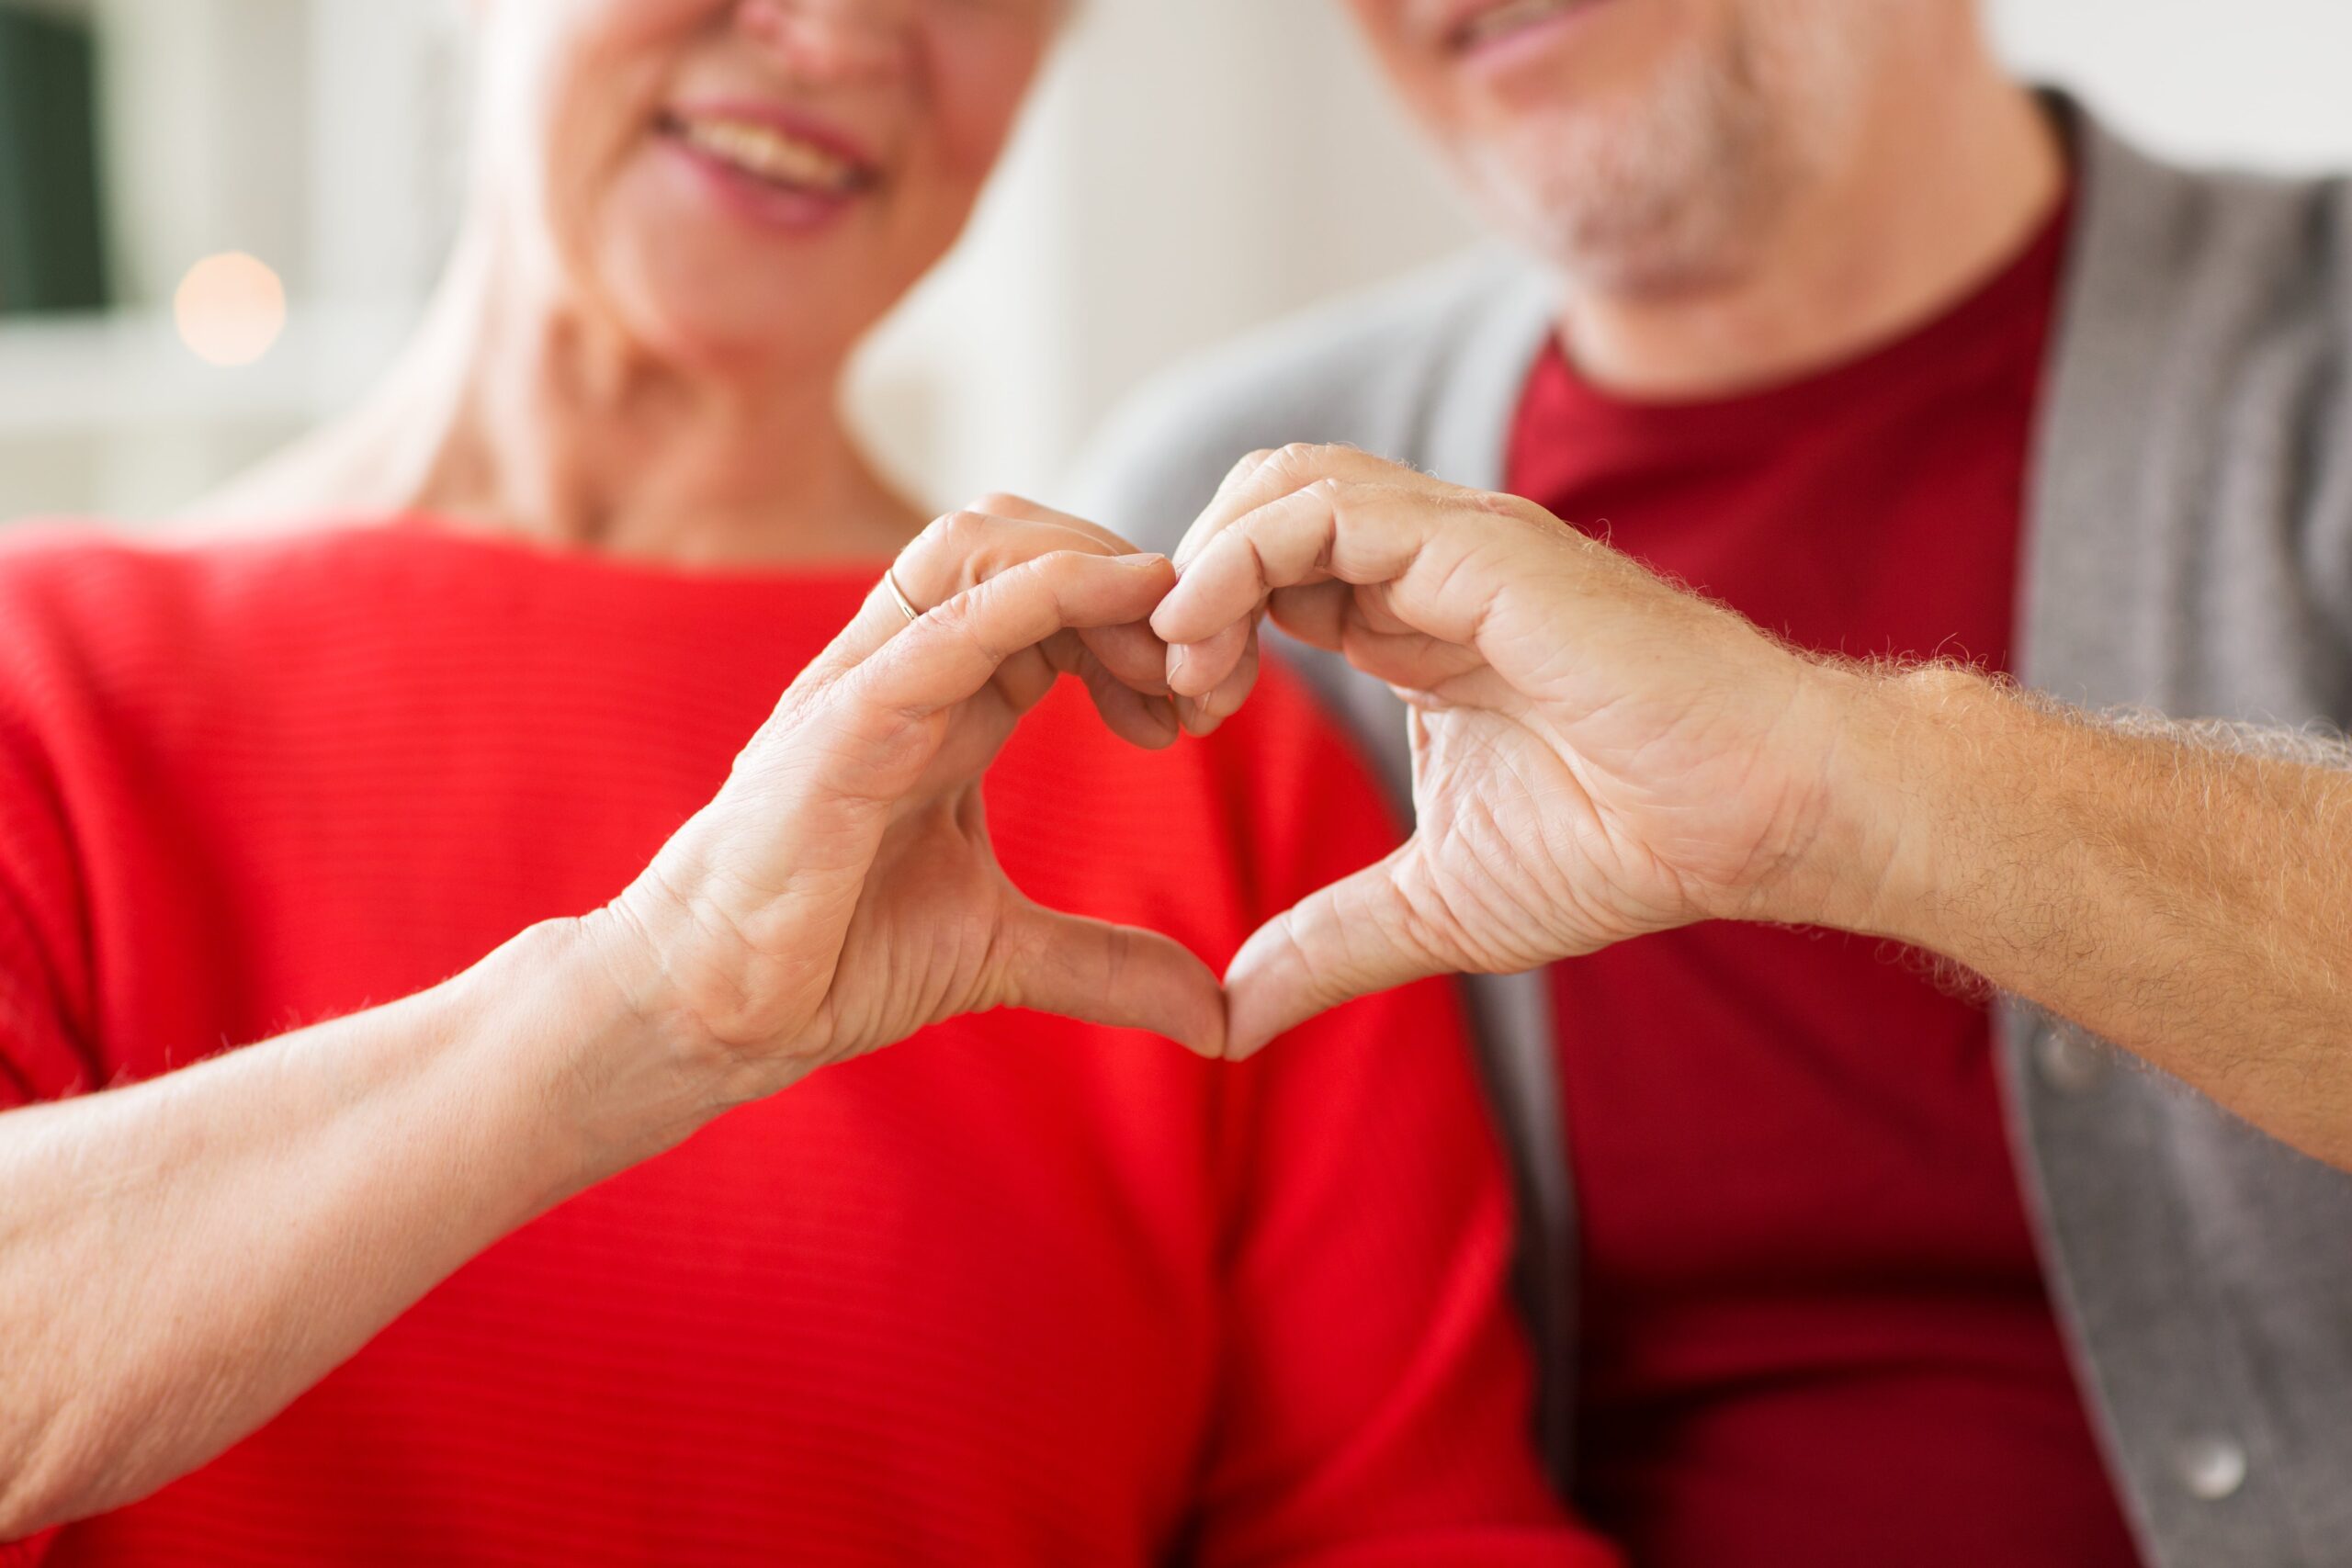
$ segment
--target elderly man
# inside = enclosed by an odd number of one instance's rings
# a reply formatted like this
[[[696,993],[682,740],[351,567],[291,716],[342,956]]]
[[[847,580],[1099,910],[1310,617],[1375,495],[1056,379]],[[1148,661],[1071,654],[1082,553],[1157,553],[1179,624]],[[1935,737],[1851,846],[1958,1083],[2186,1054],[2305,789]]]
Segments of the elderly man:
[[[1650,1564],[2294,1564],[2340,1561],[2352,1527],[2352,1133],[2343,1067],[2352,1010],[2352,774],[2326,743],[2254,730],[2086,716],[2120,709],[2296,727],[2352,712],[2352,214],[2340,186],[2184,175],[2004,76],[1966,0],[1350,0],[1397,91],[1532,264],[1493,256],[1331,311],[1173,378],[1118,423],[1078,499],[1093,516],[1179,549],[1184,578],[1154,623],[1180,649],[1175,685],[1231,706],[1248,687],[1250,625],[1264,603],[1419,807],[1415,844],[1261,932],[1230,975],[1233,1037],[1245,1046],[1335,998],[1434,969],[1544,972],[1477,982],[1492,1079],[1523,1163],[1530,1303],[1550,1362],[1555,1453],[1581,1503]]]

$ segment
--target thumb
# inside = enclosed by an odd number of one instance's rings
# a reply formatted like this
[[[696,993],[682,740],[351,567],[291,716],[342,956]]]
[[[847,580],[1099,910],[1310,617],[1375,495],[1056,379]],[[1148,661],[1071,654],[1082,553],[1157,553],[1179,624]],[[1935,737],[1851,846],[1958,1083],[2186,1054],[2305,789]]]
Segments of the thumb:
[[[1415,839],[1379,863],[1317,891],[1255,931],[1233,960],[1226,975],[1227,1026],[1226,1055],[1232,1060],[1246,1059],[1289,1029],[1347,1001],[1455,968],[1412,934],[1422,926],[1402,888],[1419,849]]]
[[[1212,1060],[1225,1055],[1226,1012],[1223,992],[1215,973],[1185,946],[1161,933],[1065,914],[1023,900],[1006,917],[998,982],[1009,1004],[1112,1027],[1143,1029],[1167,1037]]]

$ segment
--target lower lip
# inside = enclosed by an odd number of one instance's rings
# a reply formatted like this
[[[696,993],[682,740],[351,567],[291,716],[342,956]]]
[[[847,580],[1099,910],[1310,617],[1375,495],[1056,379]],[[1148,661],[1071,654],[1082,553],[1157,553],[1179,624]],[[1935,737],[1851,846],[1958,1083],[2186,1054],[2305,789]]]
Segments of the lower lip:
[[[777,231],[803,234],[818,231],[840,220],[860,198],[861,193],[830,194],[782,186],[758,177],[671,134],[662,138],[663,144],[698,177],[698,183],[732,214],[757,226]]]
[[[1507,33],[1464,47],[1459,52],[1460,61],[1471,68],[1483,71],[1506,71],[1556,45],[1610,5],[1611,0],[1577,0],[1567,7]]]

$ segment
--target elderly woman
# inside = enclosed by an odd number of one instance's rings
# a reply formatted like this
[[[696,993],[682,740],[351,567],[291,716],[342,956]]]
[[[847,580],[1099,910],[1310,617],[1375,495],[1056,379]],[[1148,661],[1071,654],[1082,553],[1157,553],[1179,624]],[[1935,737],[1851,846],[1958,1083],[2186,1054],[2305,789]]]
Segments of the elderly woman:
[[[957,232],[1058,20],[1053,0],[484,0],[485,149],[469,231],[422,343],[371,405],[241,490],[230,513],[300,522],[150,548],[74,536],[14,544],[0,559],[0,1562],[95,1563],[549,1562],[1529,1563],[1578,1561],[1524,1450],[1523,1362],[1500,1304],[1508,1207],[1444,994],[1410,990],[1330,1016],[1264,1064],[1215,1065],[1135,1029],[1216,1054],[1224,1006],[1210,969],[1265,914],[1388,847],[1373,795],[1306,702],[1278,681],[1213,739],[1155,751],[1224,713],[1177,710],[1147,620],[1174,573],[1097,530],[1010,501],[925,528],[861,459],[833,412],[846,351]]]

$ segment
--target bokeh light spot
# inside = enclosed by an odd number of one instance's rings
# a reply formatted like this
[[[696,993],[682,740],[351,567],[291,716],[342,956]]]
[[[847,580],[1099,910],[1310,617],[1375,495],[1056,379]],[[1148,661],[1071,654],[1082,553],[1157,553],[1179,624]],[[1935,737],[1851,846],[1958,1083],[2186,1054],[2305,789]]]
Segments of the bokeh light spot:
[[[284,330],[287,312],[285,290],[277,275],[262,261],[243,253],[224,253],[198,262],[182,279],[175,297],[175,315],[180,338],[192,353],[209,364],[228,368],[250,365],[265,355]]]

